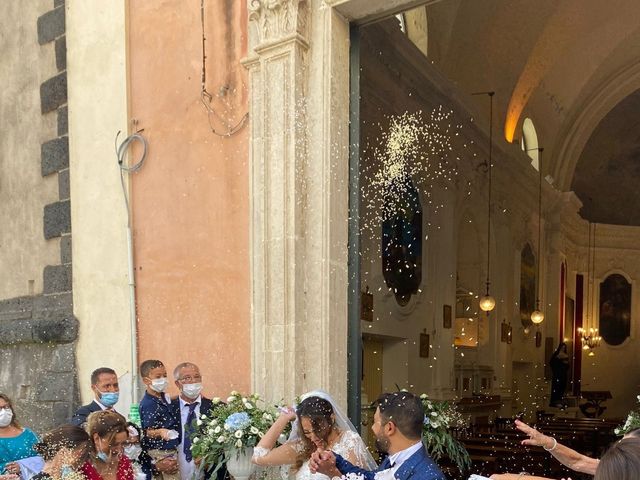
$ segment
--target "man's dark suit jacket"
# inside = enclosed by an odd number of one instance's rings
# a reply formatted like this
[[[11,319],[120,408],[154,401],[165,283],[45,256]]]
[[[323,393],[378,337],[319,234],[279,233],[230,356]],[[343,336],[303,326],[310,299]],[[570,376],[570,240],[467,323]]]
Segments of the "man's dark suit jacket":
[[[394,475],[397,480],[446,480],[444,475],[436,464],[428,455],[424,446],[415,453],[404,462],[403,462]],[[336,453],[336,466],[340,472],[344,475],[351,473],[362,475],[365,480],[374,480],[375,474],[390,467],[388,459],[383,462],[377,470],[373,471],[365,470],[355,466]]]
[[[91,403],[80,407],[74,414],[69,421],[70,424],[81,427],[87,422],[87,418],[91,413],[102,410],[100,406],[96,401],[92,401]]]
[[[209,415],[209,414],[213,408],[213,402],[209,399],[202,396],[201,395],[200,415]],[[175,410],[180,423],[181,430],[183,429],[182,422],[182,416],[180,410],[180,398],[178,397],[173,399],[171,405]],[[216,474],[217,480],[224,480],[227,475],[226,468],[220,468]],[[209,480],[211,477],[211,470],[206,472],[205,473],[205,480]]]

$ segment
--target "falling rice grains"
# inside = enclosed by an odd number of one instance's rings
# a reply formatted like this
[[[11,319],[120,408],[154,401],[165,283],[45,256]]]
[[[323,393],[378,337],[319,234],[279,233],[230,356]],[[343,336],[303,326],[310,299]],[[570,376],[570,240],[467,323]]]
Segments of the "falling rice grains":
[[[405,214],[407,193],[411,183],[415,184],[423,198],[422,203],[431,204],[431,192],[435,181],[446,183],[452,181],[457,174],[455,163],[453,141],[458,135],[461,126],[452,124],[453,111],[446,111],[440,106],[431,112],[429,118],[425,119],[422,111],[391,116],[388,129],[376,139],[376,145],[367,145],[364,154],[369,159],[363,172],[368,179],[363,190],[365,212],[362,227],[370,231],[374,230],[383,222],[399,214]],[[436,212],[443,205],[434,203],[431,208]]]

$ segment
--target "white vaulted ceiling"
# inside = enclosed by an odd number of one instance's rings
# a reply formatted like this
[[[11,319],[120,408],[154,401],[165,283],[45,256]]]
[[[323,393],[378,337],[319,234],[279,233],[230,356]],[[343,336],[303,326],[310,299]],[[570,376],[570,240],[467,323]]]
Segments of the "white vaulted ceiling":
[[[586,218],[603,223],[640,225],[640,214],[635,212],[637,186],[640,182],[640,115],[640,42],[640,4],[635,0],[482,0],[444,0],[427,6],[428,57],[463,92],[495,90],[495,124],[502,140],[520,142],[524,118],[531,118],[535,124],[540,145],[545,149],[544,173],[552,176],[556,187],[563,191],[574,190],[585,205],[581,214]],[[483,104],[478,103],[478,112],[483,112]],[[486,115],[477,115],[481,122]]]

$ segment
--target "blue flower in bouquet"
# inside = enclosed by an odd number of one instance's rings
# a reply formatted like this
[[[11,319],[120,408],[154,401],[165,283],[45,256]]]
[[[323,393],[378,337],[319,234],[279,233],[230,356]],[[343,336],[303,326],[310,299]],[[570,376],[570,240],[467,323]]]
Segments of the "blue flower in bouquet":
[[[235,431],[246,428],[250,425],[251,421],[249,415],[245,412],[239,412],[230,415],[226,420],[224,424],[225,429]]]
[[[430,419],[425,415],[423,420],[423,424],[428,426],[430,423]]]

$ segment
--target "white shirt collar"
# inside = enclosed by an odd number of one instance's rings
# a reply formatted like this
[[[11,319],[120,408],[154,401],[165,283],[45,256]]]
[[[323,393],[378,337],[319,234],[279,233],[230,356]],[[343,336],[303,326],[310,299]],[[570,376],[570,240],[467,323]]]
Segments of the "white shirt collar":
[[[98,399],[94,399],[95,403],[97,403],[99,407],[103,410],[106,410],[108,407],[101,403]]]
[[[202,401],[201,395],[197,395],[199,396],[197,398],[190,401],[191,402],[187,402],[181,397],[183,396],[179,396],[180,407],[181,409],[186,407],[187,405],[192,403],[197,402],[201,405]]]
[[[418,442],[411,446],[394,454],[389,456],[389,459],[394,469],[396,469],[409,458],[415,453],[422,448],[422,441],[418,441]]]

